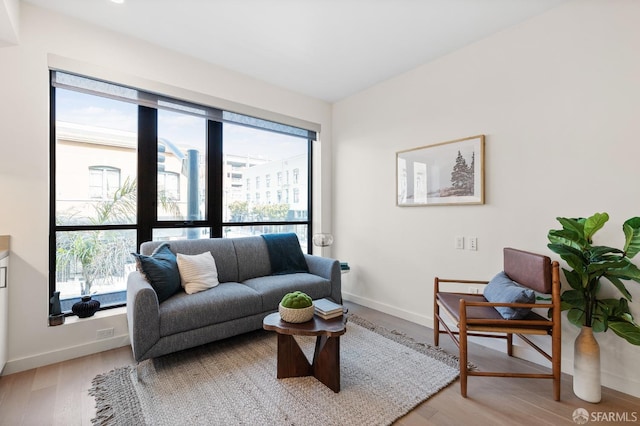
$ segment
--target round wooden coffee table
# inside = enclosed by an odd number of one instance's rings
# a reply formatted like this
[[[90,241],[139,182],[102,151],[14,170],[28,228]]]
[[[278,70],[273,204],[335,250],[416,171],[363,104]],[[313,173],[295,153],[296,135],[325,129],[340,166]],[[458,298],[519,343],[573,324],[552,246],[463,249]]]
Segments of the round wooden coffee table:
[[[314,316],[312,320],[302,323],[288,323],[281,320],[279,312],[275,312],[265,317],[263,321],[263,329],[278,332],[277,361],[277,378],[313,376],[335,392],[340,392],[340,336],[346,332],[346,325],[347,319],[346,315],[327,320]],[[294,337],[295,335],[304,336],[317,336],[312,364],[310,364]]]

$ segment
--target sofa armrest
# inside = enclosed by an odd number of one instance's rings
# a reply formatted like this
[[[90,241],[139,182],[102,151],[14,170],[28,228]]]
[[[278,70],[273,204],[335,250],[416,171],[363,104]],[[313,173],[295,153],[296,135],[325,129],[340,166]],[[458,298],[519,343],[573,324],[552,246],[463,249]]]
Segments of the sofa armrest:
[[[134,271],[129,274],[127,282],[127,317],[129,334],[134,357],[138,362],[146,358],[145,355],[160,338],[160,328],[159,305],[156,293],[149,283],[145,280],[142,274],[137,271]]]
[[[341,275],[340,264],[338,260],[319,256],[312,255],[304,254],[310,273],[328,279],[331,283],[331,299],[337,303],[342,304],[341,285]]]

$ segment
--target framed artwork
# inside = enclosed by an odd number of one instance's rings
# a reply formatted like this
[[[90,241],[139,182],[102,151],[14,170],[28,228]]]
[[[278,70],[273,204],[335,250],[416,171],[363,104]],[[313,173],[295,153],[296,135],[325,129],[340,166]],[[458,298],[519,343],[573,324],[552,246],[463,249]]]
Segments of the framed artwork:
[[[451,141],[396,152],[396,183],[397,193],[396,202],[398,206],[420,206],[443,205],[472,204],[484,204],[484,134]]]

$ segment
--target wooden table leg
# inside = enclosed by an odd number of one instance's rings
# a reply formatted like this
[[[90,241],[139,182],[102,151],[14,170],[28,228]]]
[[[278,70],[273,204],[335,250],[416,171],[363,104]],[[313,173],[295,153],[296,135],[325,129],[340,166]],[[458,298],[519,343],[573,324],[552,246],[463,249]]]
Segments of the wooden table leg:
[[[339,337],[334,337],[318,336],[316,342],[312,367],[314,377],[316,378],[336,393],[340,391],[340,341]]]
[[[316,340],[313,363],[309,363],[304,353],[293,336],[282,334],[278,334],[277,365],[277,378],[313,376],[336,393],[340,391],[340,341],[339,337],[334,337],[318,336]]]
[[[290,335],[278,334],[277,363],[277,378],[298,377],[313,375],[313,370],[306,357],[294,337]]]

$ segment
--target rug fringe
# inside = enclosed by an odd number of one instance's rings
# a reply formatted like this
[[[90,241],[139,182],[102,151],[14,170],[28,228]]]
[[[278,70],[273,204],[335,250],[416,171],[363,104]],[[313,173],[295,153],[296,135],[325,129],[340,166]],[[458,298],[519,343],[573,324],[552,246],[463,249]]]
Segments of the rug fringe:
[[[109,373],[97,375],[92,381],[92,387],[88,390],[89,395],[93,396],[95,400],[96,413],[96,417],[91,419],[92,424],[97,425],[104,425],[114,418],[114,411],[112,406],[107,403],[108,399],[108,387],[107,383],[108,379],[108,374],[112,373],[116,370],[111,370]]]

